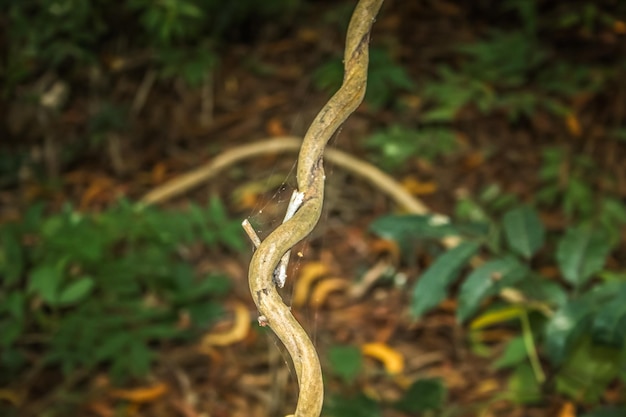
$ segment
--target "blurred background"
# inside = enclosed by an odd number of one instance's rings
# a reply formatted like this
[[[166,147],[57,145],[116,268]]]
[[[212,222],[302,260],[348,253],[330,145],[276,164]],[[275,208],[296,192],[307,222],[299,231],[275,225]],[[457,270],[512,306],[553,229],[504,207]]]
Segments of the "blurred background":
[[[428,212],[408,212],[348,167],[326,163],[327,187],[324,213],[316,231],[295,249],[283,296],[316,344],[326,379],[325,415],[338,417],[423,416],[626,416],[626,231],[626,3],[618,0],[586,1],[508,0],[504,1],[386,0],[373,28],[367,98],[328,145],[394,177],[395,186],[427,206]],[[247,265],[253,250],[240,225],[248,217],[262,238],[280,223],[295,182],[295,151],[268,153],[227,164],[211,177],[189,186],[179,184],[175,195],[144,199],[192,170],[207,166],[243,145],[289,136],[300,137],[343,79],[342,58],[346,28],[356,1],[270,0],[127,0],[33,0],[4,2],[1,15],[0,234],[0,415],[5,416],[253,416],[290,414],[294,407],[298,387],[286,353],[269,330],[258,326],[256,309],[247,291]]]

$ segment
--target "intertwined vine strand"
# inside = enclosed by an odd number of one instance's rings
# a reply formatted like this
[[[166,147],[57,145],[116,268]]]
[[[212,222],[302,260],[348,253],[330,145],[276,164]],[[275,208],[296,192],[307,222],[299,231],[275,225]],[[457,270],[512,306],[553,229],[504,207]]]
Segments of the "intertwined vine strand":
[[[322,109],[314,120],[306,134],[299,153],[297,176],[298,190],[304,197],[300,207],[291,219],[282,224],[263,241],[252,257],[249,270],[249,285],[251,294],[260,313],[285,346],[292,359],[300,388],[300,392],[295,412],[295,417],[318,417],[323,403],[323,383],[319,359],[313,344],[304,330],[295,319],[275,288],[273,274],[283,255],[310,233],[319,220],[324,196],[324,183],[323,154],[325,146],[339,127],[362,101],[366,90],[369,40],[371,28],[383,0],[360,0],[354,11],[348,28],[344,58],[344,79],[341,87]]]

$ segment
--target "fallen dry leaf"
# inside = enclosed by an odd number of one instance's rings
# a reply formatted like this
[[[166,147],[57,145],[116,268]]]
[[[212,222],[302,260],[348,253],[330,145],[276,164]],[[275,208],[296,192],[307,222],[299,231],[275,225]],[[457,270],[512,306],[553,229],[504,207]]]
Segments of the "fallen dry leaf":
[[[285,136],[288,133],[283,124],[281,120],[277,117],[272,117],[266,124],[266,133],[271,137]]]
[[[434,182],[430,181],[422,182],[412,177],[406,177],[401,183],[403,187],[410,193],[417,196],[428,195],[432,194],[436,192],[438,187]]]
[[[581,125],[579,119],[573,114],[571,113],[566,116],[565,120],[567,128],[570,134],[571,134],[576,137],[580,137],[582,133]]]
[[[151,402],[164,395],[168,390],[168,386],[162,382],[151,387],[125,390],[113,390],[109,392],[109,395],[114,398],[128,401],[134,403],[144,403]]]
[[[317,262],[313,262],[304,265],[298,278],[295,285],[292,304],[295,306],[303,306],[306,302],[314,282],[319,279],[329,274],[328,268],[324,264]]]
[[[567,402],[563,404],[563,405],[560,409],[558,415],[558,417],[576,417],[576,409],[573,403],[569,402]]]
[[[373,342],[375,343],[368,343],[361,346],[362,355],[373,358],[381,362],[388,374],[394,375],[401,373],[404,369],[404,358],[402,354],[385,343]]]
[[[207,348],[213,346],[227,346],[238,342],[244,339],[247,335],[250,329],[250,315],[247,306],[240,302],[236,302],[233,304],[234,322],[232,327],[224,332],[214,333],[210,333],[204,336],[201,341],[202,348]]]
[[[319,307],[324,304],[329,294],[333,292],[345,289],[348,285],[348,283],[345,279],[341,278],[330,278],[324,280],[317,285],[313,291],[311,297],[311,306],[315,307]]]

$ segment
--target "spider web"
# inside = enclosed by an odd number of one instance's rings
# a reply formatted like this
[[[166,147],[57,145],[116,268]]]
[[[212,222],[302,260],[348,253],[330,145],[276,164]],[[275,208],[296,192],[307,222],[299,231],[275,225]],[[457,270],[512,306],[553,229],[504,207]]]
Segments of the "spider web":
[[[253,206],[246,211],[245,217],[251,224],[261,241],[282,223],[293,192],[297,190],[296,170],[297,166],[297,153],[284,153],[276,156],[274,161],[267,168],[255,171],[255,177],[260,179],[256,183],[262,191],[258,196]],[[280,366],[274,366],[272,378],[274,382],[271,386],[270,397],[275,404],[270,404],[269,413],[282,412],[293,400],[286,398],[298,390],[294,390],[297,380],[294,368],[288,353],[274,332],[266,331],[270,365],[271,361]],[[324,231],[327,227],[329,212],[325,205],[313,237],[309,235],[292,248],[287,274],[287,279],[283,288],[278,290],[287,306],[291,306],[296,286],[296,282],[303,265],[309,262],[319,261],[319,251],[323,250],[327,243]],[[319,324],[319,317],[314,307],[298,307],[298,319],[305,328],[315,346],[319,345],[317,339]],[[334,168],[325,163],[326,176],[332,175]],[[250,242],[250,257],[255,248]],[[310,245],[315,241],[315,250],[311,250]],[[285,367],[288,371],[288,377],[284,378]]]

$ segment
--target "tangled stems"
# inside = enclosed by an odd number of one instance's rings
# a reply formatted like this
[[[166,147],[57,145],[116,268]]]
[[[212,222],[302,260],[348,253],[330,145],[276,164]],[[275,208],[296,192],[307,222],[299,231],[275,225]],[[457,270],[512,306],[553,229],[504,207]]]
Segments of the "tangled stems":
[[[369,38],[372,25],[383,0],[360,0],[353,13],[348,29],[344,58],[344,80],[342,86],[321,110],[306,133],[299,153],[297,177],[298,190],[303,196],[302,204],[292,217],[271,233],[260,245],[252,258],[249,269],[249,285],[251,294],[260,314],[284,344],[292,359],[300,388],[300,392],[295,413],[295,417],[319,417],[323,401],[323,381],[317,352],[307,334],[291,313],[276,290],[273,275],[283,256],[297,243],[308,236],[319,220],[324,196],[324,183],[323,154],[325,146],[339,127],[363,100],[366,88]]]

